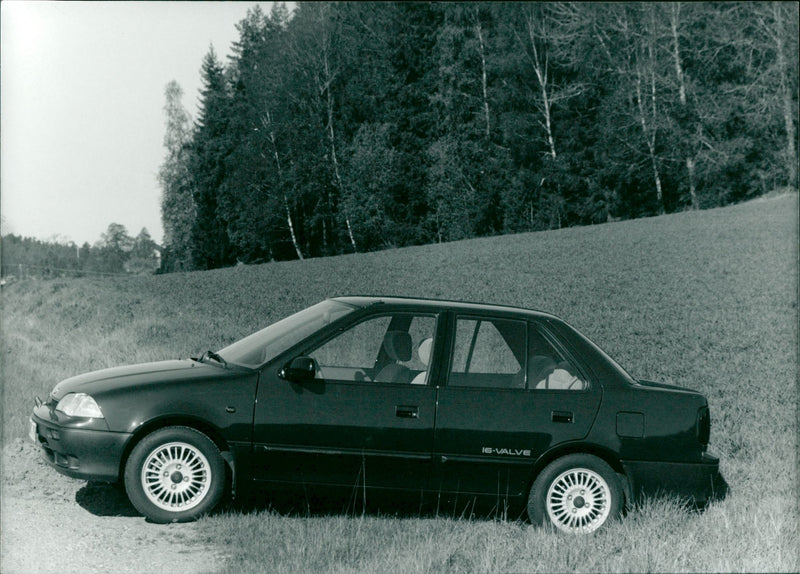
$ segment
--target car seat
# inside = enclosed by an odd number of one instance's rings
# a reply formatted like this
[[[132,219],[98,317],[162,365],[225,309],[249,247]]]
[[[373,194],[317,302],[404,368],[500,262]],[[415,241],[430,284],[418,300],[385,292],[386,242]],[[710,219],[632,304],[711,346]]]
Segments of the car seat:
[[[553,371],[548,377],[548,381],[547,388],[553,389],[576,390],[583,390],[586,386],[584,381],[575,374],[573,366],[567,361],[562,361],[555,366]]]
[[[383,347],[387,355],[392,362],[382,368],[377,374],[374,379],[375,382],[391,382],[406,383],[410,378],[410,369],[404,365],[397,363],[411,360],[412,353],[412,340],[410,335],[404,331],[388,331],[384,337]]]
[[[542,355],[534,355],[529,358],[528,365],[528,389],[532,388],[543,389],[548,388],[548,376],[556,369],[556,362],[550,357]]]
[[[411,384],[419,384],[423,385],[426,383],[427,369],[429,366],[433,339],[430,336],[421,342],[418,348],[417,353],[421,362],[425,365],[425,369],[418,373],[411,382]]]

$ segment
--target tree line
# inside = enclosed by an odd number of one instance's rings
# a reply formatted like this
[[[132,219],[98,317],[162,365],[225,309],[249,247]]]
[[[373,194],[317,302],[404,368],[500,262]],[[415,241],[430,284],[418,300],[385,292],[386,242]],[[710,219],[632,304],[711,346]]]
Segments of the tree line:
[[[38,239],[10,234],[3,236],[0,275],[6,281],[24,278],[48,278],[68,276],[139,274],[153,274],[161,269],[160,248],[144,227],[136,237],[130,236],[124,225],[112,223],[93,246],[86,242],[79,246],[73,242],[43,241]]]
[[[226,63],[211,48],[202,61],[200,104],[194,121],[183,106],[181,86],[172,81],[166,88],[166,156],[160,171],[165,269],[207,269],[234,264],[328,255],[594,223],[724,205],[797,184],[798,4],[781,2],[631,3],[427,3],[299,2],[292,14],[280,3],[267,14],[254,7],[237,26],[239,36]]]

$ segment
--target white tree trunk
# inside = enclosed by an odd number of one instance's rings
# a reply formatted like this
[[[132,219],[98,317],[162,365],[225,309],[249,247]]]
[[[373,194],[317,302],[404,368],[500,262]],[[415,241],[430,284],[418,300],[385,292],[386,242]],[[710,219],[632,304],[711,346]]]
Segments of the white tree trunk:
[[[476,6],[475,11],[477,37],[479,41],[479,45],[481,61],[481,75],[482,89],[483,105],[485,121],[485,133],[487,138],[489,138],[491,133],[490,114],[487,87],[487,70],[485,52],[485,48],[479,14]]]
[[[655,153],[656,135],[656,131],[655,126],[650,126],[648,121],[643,99],[641,80],[641,74],[637,72],[636,89],[636,96],[640,123],[648,150],[648,153],[651,163],[656,191],[657,200],[659,208],[659,212],[663,213],[664,209],[663,202],[663,195],[662,186]],[[652,98],[653,112],[655,109],[656,95],[653,91]]]
[[[785,54],[786,32],[784,24],[782,3],[777,1],[772,4],[776,29],[775,35],[780,81],[780,88],[782,99],[784,120],[787,140],[786,149],[788,178],[791,186],[796,187],[798,182],[797,166],[796,133],[793,118],[794,107],[792,101],[791,89],[788,83],[789,71]]]
[[[346,226],[351,244],[354,252],[358,252],[357,246],[348,213],[343,201],[341,201],[344,191],[337,158],[333,117],[334,115],[334,104],[331,89],[333,78],[330,71],[327,50],[323,52],[323,60],[325,76],[324,87],[325,85],[327,116],[327,127],[332,163],[336,185],[340,195],[340,205],[344,213]]]
[[[526,18],[526,25],[532,54],[531,63],[539,84],[541,95],[541,111],[544,121],[540,123],[545,131],[550,156],[554,159],[557,157],[552,129],[551,116],[551,107],[552,105],[548,90],[548,66],[547,55],[544,56],[544,62],[542,62],[536,43],[537,32],[533,14],[529,11]]]
[[[682,108],[686,109],[687,105],[686,84],[680,56],[679,37],[678,28],[681,3],[676,3],[671,5],[670,23],[673,40],[673,55],[679,91],[679,101]],[[692,142],[688,142],[685,162],[687,170],[689,190],[692,209],[699,209],[699,202],[696,194],[695,175],[695,162]]]
[[[297,240],[287,196],[283,187],[284,183],[281,164],[271,117],[272,116],[268,108],[263,119],[262,117],[262,125],[269,130],[269,138],[272,145],[272,149],[278,173],[279,185],[281,186],[288,227],[290,232],[292,243],[297,255],[300,260],[304,259],[303,255]]]

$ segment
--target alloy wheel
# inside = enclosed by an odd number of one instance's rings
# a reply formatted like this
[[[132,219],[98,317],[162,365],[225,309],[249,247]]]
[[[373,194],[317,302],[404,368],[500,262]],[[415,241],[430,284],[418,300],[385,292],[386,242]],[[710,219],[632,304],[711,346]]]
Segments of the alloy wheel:
[[[551,483],[546,496],[546,509],[551,522],[560,530],[572,533],[587,533],[595,531],[603,525],[609,516],[611,505],[611,493],[608,484],[597,472],[584,468],[572,468],[562,473]]]
[[[141,471],[141,484],[147,498],[156,506],[167,511],[183,511],[191,509],[200,504],[207,494],[211,475],[209,461],[195,446],[181,442],[171,442],[157,447],[146,458]]]

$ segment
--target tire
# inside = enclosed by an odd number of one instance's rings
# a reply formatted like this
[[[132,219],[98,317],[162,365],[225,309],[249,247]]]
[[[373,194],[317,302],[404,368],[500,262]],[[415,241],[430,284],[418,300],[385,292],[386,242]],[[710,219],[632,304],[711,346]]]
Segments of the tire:
[[[529,495],[527,509],[530,520],[534,525],[551,524],[563,532],[581,534],[588,534],[601,528],[611,519],[619,518],[622,510],[624,494],[616,473],[606,462],[595,456],[587,454],[571,454],[558,459],[549,464],[539,475],[534,482]]]
[[[219,502],[224,492],[226,479],[225,463],[216,445],[207,436],[196,430],[188,427],[175,426],[160,429],[146,436],[135,446],[125,466],[124,479],[125,489],[129,499],[135,508],[147,518],[156,523],[184,522],[194,520],[212,510]]]

